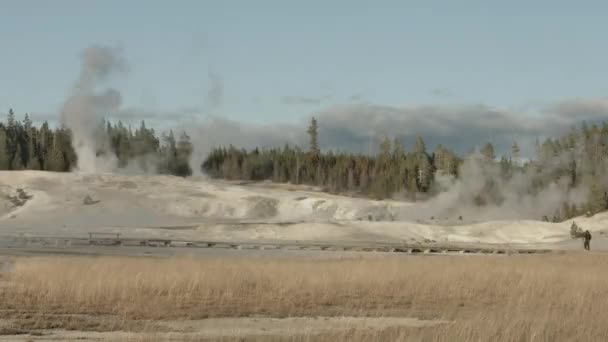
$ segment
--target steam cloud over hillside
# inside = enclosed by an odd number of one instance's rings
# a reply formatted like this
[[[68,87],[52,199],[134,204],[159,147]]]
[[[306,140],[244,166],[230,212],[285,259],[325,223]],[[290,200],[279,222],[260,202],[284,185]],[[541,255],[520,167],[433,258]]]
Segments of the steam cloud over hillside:
[[[528,158],[534,155],[534,141],[553,136],[559,136],[581,121],[596,122],[608,116],[608,101],[601,99],[583,100],[579,99],[559,103],[537,110],[535,114],[480,105],[433,105],[396,107],[362,102],[330,106],[313,114],[319,122],[319,139],[322,149],[357,152],[376,152],[381,139],[386,137],[404,142],[407,150],[411,150],[417,136],[424,137],[429,155],[440,144],[465,155],[486,142],[494,143],[498,156],[510,153],[510,146],[516,141],[521,148],[521,155]],[[106,140],[96,130],[101,120],[110,113],[131,123],[144,119],[161,123],[160,130],[186,131],[192,140],[194,151],[191,158],[191,168],[196,172],[207,154],[213,147],[233,145],[240,148],[267,147],[278,147],[285,144],[296,145],[306,149],[308,142],[306,130],[308,118],[298,122],[259,125],[213,116],[225,101],[223,77],[216,70],[208,70],[210,86],[206,98],[207,107],[188,107],[168,113],[139,108],[122,109],[122,93],[111,87],[102,87],[111,77],[128,70],[120,49],[104,46],[91,46],[83,51],[81,69],[70,95],[62,107],[61,120],[72,132],[72,144],[78,158],[77,169],[81,171],[111,171],[116,169],[116,158],[110,152],[98,157],[97,150],[109,151]],[[437,195],[427,203],[430,211],[419,210],[415,213],[402,213],[406,216],[452,215],[462,213],[481,218],[539,218],[539,213],[549,215],[565,203],[579,205],[584,202],[590,190],[588,186],[570,187],[559,179],[551,183],[542,191],[531,194],[528,190],[535,176],[528,171],[516,174],[507,181],[501,181],[498,166],[481,163],[474,155],[467,159],[461,169],[459,179],[437,173],[435,188]],[[488,183],[494,184],[492,190],[499,199],[480,212],[476,208],[462,206],[473,201]],[[279,97],[276,101],[289,104],[293,102]]]
[[[126,71],[126,65],[119,49],[103,46],[91,46],[82,53],[82,63],[80,73],[71,94],[65,103],[62,112],[62,123],[71,129],[73,135],[72,144],[78,158],[78,170],[88,172],[108,170],[113,170],[111,156],[100,161],[96,156],[97,144],[95,131],[104,115],[115,112],[120,108],[122,101],[121,95],[117,90],[110,88],[99,90],[99,85],[113,74]]]

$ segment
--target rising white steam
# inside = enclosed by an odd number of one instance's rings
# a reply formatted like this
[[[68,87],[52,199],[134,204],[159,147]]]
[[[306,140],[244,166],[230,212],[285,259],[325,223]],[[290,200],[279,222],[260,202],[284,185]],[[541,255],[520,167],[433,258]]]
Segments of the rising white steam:
[[[96,131],[102,118],[110,113],[115,112],[119,109],[122,102],[121,94],[113,88],[99,89],[102,83],[114,74],[126,71],[126,65],[119,49],[105,46],[91,46],[83,51],[81,68],[79,76],[71,93],[64,105],[62,111],[62,122],[73,134],[72,143],[78,159],[77,164],[77,170],[86,172],[109,171],[115,168],[115,156],[109,156],[97,157],[97,151],[100,143]]]

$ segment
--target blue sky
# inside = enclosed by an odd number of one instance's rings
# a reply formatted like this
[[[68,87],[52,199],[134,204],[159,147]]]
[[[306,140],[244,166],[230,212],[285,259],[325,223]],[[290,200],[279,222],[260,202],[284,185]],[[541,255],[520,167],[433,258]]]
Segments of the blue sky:
[[[93,44],[121,46],[130,71],[111,80],[112,85],[122,91],[124,106],[171,112],[183,108],[195,108],[201,112],[252,123],[293,122],[332,105],[361,101],[392,106],[431,104],[483,104],[499,108],[525,108],[573,98],[605,96],[608,92],[606,70],[608,51],[605,35],[608,30],[608,6],[605,2],[515,1],[263,1],[158,1],[0,0],[0,110],[4,112],[11,106],[20,112],[53,114],[59,111],[79,72],[80,51]],[[211,106],[208,91],[214,87],[221,101]]]

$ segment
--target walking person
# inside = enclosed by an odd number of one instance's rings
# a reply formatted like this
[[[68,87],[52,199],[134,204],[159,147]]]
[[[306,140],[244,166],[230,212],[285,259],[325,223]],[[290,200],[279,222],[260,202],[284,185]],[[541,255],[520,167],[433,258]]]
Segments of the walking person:
[[[590,241],[592,237],[591,238],[591,233],[588,231],[590,230],[586,230],[583,237],[584,237],[584,249],[588,251],[590,250]]]

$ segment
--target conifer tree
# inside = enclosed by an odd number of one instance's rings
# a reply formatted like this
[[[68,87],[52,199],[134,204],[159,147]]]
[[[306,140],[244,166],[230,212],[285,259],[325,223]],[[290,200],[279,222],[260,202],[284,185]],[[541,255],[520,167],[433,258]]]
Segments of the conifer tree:
[[[65,157],[61,149],[61,144],[59,136],[56,133],[54,136],[53,143],[47,156],[47,160],[45,162],[48,171],[61,172],[65,171],[66,169]]]
[[[193,173],[189,163],[193,150],[192,142],[190,142],[190,138],[184,131],[180,136],[179,142],[177,143],[176,150],[176,165],[174,174],[180,176],[189,176]]]
[[[520,149],[518,144],[516,143],[518,142],[514,142],[511,148],[511,158],[516,161],[519,160]]]
[[[481,153],[484,157],[485,157],[486,161],[494,161],[496,157],[495,155],[494,148],[493,144],[489,143],[488,143],[482,148]]]
[[[319,148],[318,137],[318,125],[317,121],[315,117],[314,116],[311,120],[310,125],[308,129],[309,139],[310,143],[309,147],[310,151],[313,155],[318,155],[320,150]]]
[[[0,170],[8,170],[9,168],[8,152],[7,141],[7,135],[6,130],[3,125],[0,124]]]

